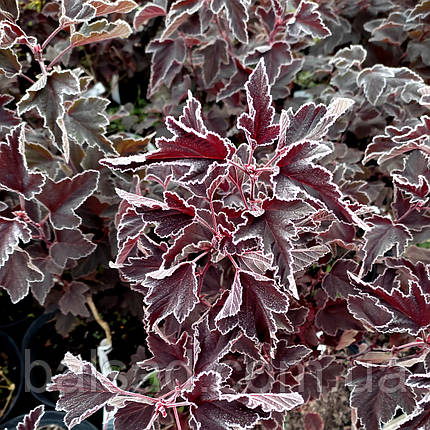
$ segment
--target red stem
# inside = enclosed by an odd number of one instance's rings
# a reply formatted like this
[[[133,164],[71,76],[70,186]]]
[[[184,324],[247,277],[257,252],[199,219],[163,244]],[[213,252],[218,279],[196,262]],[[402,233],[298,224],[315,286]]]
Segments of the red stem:
[[[62,56],[66,54],[69,50],[73,49],[73,45],[69,45],[58,54],[51,62],[47,67],[47,70],[50,70],[58,61]]]

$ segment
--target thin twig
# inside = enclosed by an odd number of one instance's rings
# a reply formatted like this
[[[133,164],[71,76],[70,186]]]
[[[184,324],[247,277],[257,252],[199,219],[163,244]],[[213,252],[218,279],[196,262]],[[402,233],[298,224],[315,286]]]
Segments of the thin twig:
[[[58,60],[70,50],[73,49],[74,46],[73,45],[69,45],[58,54],[51,62],[47,67],[47,70],[49,70],[56,64]]]
[[[98,311],[91,296],[87,296],[87,303],[92,313],[94,318],[97,322],[103,329],[104,330],[107,342],[111,347],[112,343],[112,337],[110,328],[108,324],[103,320]]]
[[[5,388],[9,390],[9,394],[3,407],[0,412],[0,418],[4,415],[8,407],[12,400],[13,394],[15,390],[15,384],[6,376],[2,370],[1,368],[0,371],[0,378],[1,378],[9,385]]]

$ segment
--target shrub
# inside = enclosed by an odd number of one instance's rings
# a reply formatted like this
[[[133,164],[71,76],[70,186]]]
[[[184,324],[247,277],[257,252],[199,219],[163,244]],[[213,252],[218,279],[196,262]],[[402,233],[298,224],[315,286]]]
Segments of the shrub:
[[[49,389],[61,393],[56,407],[67,412],[65,421],[69,429],[101,408],[110,413],[118,430],[176,427],[180,429],[283,429],[286,412],[296,408],[306,412],[305,428],[323,428],[323,419],[308,406],[345,382],[350,392],[353,425],[368,430],[379,428],[420,429],[429,422],[430,283],[428,262],[430,172],[429,161],[429,87],[427,83],[428,0],[409,5],[399,1],[346,2],[203,0],[146,3],[134,12],[134,34],[122,47],[121,57],[135,64],[140,28],[147,25],[157,35],[145,47],[151,58],[146,98],[129,117],[130,106],[109,106],[109,100],[94,95],[89,68],[80,67],[91,52],[78,47],[100,42],[107,51],[133,31],[119,13],[131,12],[138,6],[131,0],[61,1],[30,12],[43,24],[55,25],[41,46],[28,23],[19,28],[19,6],[11,1],[2,5],[0,68],[11,84],[0,109],[0,184],[2,191],[0,282],[15,303],[31,292],[42,305],[57,301],[62,314],[89,316],[85,303],[98,292],[97,285],[127,284],[142,299],[149,354],[126,376],[96,370],[94,365],[68,353],[63,361],[70,370],[54,377]],[[95,76],[120,76],[106,71],[106,60],[92,67]],[[31,411],[24,428],[33,428],[43,410]],[[111,86],[114,100],[119,104],[122,85],[115,80]]]

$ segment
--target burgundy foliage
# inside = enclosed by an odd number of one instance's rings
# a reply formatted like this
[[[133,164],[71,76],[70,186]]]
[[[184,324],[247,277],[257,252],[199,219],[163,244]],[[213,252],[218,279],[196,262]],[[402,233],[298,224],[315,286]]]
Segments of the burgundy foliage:
[[[29,294],[48,309],[56,308],[61,322],[87,318],[104,291],[128,286],[143,315],[147,355],[136,355],[123,386],[120,373],[108,372],[68,352],[63,360],[68,370],[54,377],[48,390],[60,392],[56,408],[65,412],[65,423],[70,429],[100,410],[108,411],[117,430],[165,429],[194,430],[283,429],[296,409],[301,415],[301,429],[321,429],[335,425],[316,407],[336,389],[348,392],[351,418],[341,426],[365,429],[430,429],[430,206],[430,54],[430,1],[390,0],[344,1],[272,0],[153,0],[139,5],[132,0],[64,0],[46,3],[40,11],[30,2],[0,1],[0,204],[0,286],[15,304]],[[120,102],[134,73],[141,78],[136,93],[147,98],[136,109]],[[18,429],[36,429],[44,408],[33,409]],[[40,24],[36,35],[31,20]]]

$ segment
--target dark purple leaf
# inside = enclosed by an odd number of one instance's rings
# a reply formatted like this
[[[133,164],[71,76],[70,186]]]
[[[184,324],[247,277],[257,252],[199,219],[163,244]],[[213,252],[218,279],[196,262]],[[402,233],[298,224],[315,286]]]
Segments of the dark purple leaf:
[[[96,147],[105,152],[111,152],[111,142],[105,137],[106,126],[110,123],[104,112],[108,102],[106,99],[92,97],[88,98],[80,98],[76,100],[68,105],[64,119],[64,125],[67,132],[81,147],[85,142],[91,147]]]
[[[247,81],[251,72],[251,70],[246,69],[242,67],[238,67],[235,73],[231,76],[229,80],[224,87],[218,92],[217,97],[217,102],[225,98],[230,97],[238,92],[243,89],[243,87]]]
[[[316,327],[320,328],[327,334],[331,336],[336,336],[339,330],[354,330],[359,331],[363,330],[362,324],[354,318],[347,306],[347,302],[341,298],[336,300],[329,300],[325,303],[323,308],[319,309],[316,314],[315,323]]]
[[[424,401],[426,402],[421,402],[414,412],[410,415],[408,417],[407,421],[402,423],[397,429],[400,430],[430,430],[430,401]]]
[[[347,299],[349,310],[356,319],[381,331],[386,331],[393,319],[393,313],[388,310],[387,308],[379,304],[377,299],[374,298],[369,295],[351,295]]]
[[[148,161],[170,161],[186,159],[202,160],[206,161],[223,160],[229,156],[233,149],[231,143],[227,140],[222,138],[215,133],[208,131],[204,125],[201,116],[201,108],[200,103],[189,94],[188,102],[184,109],[183,115],[177,120],[170,116],[166,120],[166,125],[169,130],[174,136],[170,139],[164,138],[158,138],[156,142],[158,148],[156,151],[146,154],[115,158],[101,160],[101,163],[110,167],[122,170],[135,170],[143,167],[144,163]]]
[[[246,429],[251,428],[255,425],[259,417],[257,413],[249,409],[242,403],[236,400],[222,400],[222,394],[220,389],[221,381],[220,375],[211,371],[206,373],[202,373],[194,380],[190,391],[185,393],[188,400],[194,404],[191,408],[190,427],[195,430],[232,430],[236,428]]]
[[[0,236],[2,240],[0,244],[0,267],[2,267],[9,257],[14,251],[20,241],[27,243],[31,238],[31,231],[23,221],[18,218],[12,219],[0,217]]]
[[[83,235],[79,229],[74,230],[72,229],[63,229],[61,230],[57,230],[55,234],[55,241],[50,248],[50,254],[53,260],[58,266],[63,267],[65,266],[68,259],[78,260],[91,254],[97,246],[89,240],[90,235]]]
[[[211,0],[210,6],[213,13],[218,15],[223,8],[225,11],[230,28],[233,34],[240,42],[244,43],[248,43],[247,24],[249,16],[247,11],[248,7],[248,3],[244,0]]]
[[[149,349],[153,355],[153,357],[138,363],[140,367],[157,371],[158,377],[161,387],[174,387],[177,381],[183,384],[189,377],[189,367],[191,363],[191,348],[189,336],[185,331],[175,343],[169,343],[165,340],[161,338],[158,334],[151,332],[148,336],[148,345]]]
[[[240,335],[239,333],[232,331],[225,335],[217,330],[210,330],[208,323],[208,319],[204,318],[195,326],[194,333],[194,370],[195,374],[210,370],[217,371],[219,361],[227,354],[230,352],[232,345]]]
[[[5,289],[8,293],[13,303],[17,303],[28,294],[30,283],[43,280],[44,275],[31,261],[27,252],[20,249],[21,248],[16,248],[14,252],[0,269],[0,287]]]
[[[22,115],[29,110],[34,109],[41,115],[44,121],[44,125],[55,140],[58,147],[63,143],[63,133],[57,121],[62,119],[65,113],[65,95],[76,95],[79,91],[79,81],[75,75],[69,70],[63,71],[53,71],[42,75],[26,92],[18,104],[18,114]]]
[[[136,31],[142,25],[146,25],[149,20],[155,18],[159,16],[165,16],[166,12],[163,7],[151,2],[147,3],[141,8],[137,11],[134,17],[133,25]]]
[[[272,361],[272,364],[275,369],[282,371],[288,370],[289,368],[302,361],[313,351],[307,347],[303,345],[288,345],[288,342],[284,340],[281,340],[277,343],[275,355]]]
[[[6,78],[12,78],[20,74],[22,67],[19,61],[17,56],[12,49],[0,49],[0,72],[6,76]]]
[[[388,251],[393,249],[394,253],[394,256],[398,257],[402,255],[408,243],[412,238],[412,236],[408,229],[402,224],[394,222],[387,218],[375,215],[371,218],[366,220],[370,225],[370,230],[366,231],[364,236],[365,242],[363,249],[365,253],[363,260],[363,265],[360,273],[365,274],[370,270],[372,265],[378,257],[382,256]]]
[[[61,16],[60,20],[65,23],[66,22],[83,22],[87,21],[91,19],[95,16],[96,10],[91,4],[91,2],[86,2],[83,0],[61,0]]]
[[[192,223],[195,215],[195,211],[193,207],[188,205],[176,194],[169,192],[165,192],[165,202],[161,202],[117,189],[118,195],[126,200],[131,204],[136,207],[136,212],[141,216],[143,221],[156,224],[155,232],[162,237],[166,237],[178,233],[185,227]]]
[[[252,409],[256,408],[260,408],[265,412],[285,412],[295,408],[303,403],[303,399],[301,395],[297,393],[249,393],[244,394],[235,394],[231,395],[227,394],[222,396],[223,399],[234,400],[243,400],[247,402],[247,406]]]
[[[264,60],[265,68],[267,74],[267,78],[265,78],[265,85],[267,88],[267,80],[270,85],[273,85],[279,76],[282,67],[291,64],[293,60],[290,47],[288,43],[284,41],[279,41],[271,44],[259,47],[254,51],[247,55],[245,62],[246,65],[255,64],[256,62]],[[264,93],[269,92],[269,88],[264,89]],[[269,106],[271,105],[271,99]]]
[[[272,95],[275,100],[288,97],[290,94],[290,88],[298,72],[303,68],[304,60],[303,58],[293,58],[290,64],[281,66],[278,76],[272,87],[271,91]]]
[[[0,131],[4,127],[11,127],[15,126],[19,124],[19,119],[16,115],[14,111],[4,107],[13,100],[14,100],[12,96],[8,95],[0,95]]]
[[[155,409],[153,405],[149,405],[141,402],[126,400],[117,411],[114,418],[114,424],[116,429],[139,430],[146,430],[148,425],[150,424],[155,412]]]
[[[242,298],[239,311],[235,315],[223,317],[223,313],[221,313],[221,317],[217,319],[217,325],[224,334],[238,326],[250,338],[256,341],[269,342],[275,338],[276,327],[273,318],[272,313],[282,313],[287,311],[289,302],[287,296],[279,290],[274,280],[254,273],[240,270],[238,277],[242,291]]]
[[[291,145],[294,143],[304,141],[320,141],[326,136],[330,128],[338,118],[342,115],[351,107],[354,102],[352,99],[342,98],[335,98],[328,107],[322,104],[316,105],[312,102],[303,105],[294,113],[292,109],[282,111],[280,123],[280,133],[278,145],[278,149]]]
[[[363,88],[366,99],[373,105],[378,105],[382,98],[387,96],[393,92],[399,90],[401,91],[400,96],[406,97],[404,92],[408,90],[407,83],[422,82],[422,78],[416,73],[405,67],[401,67],[397,68],[393,67],[388,67],[381,64],[376,64],[371,68],[367,68],[361,71],[357,78],[357,85]]]
[[[372,298],[377,299],[373,306],[377,305],[380,310],[377,315],[379,319],[384,314],[390,313],[392,316],[392,322],[386,327],[384,327],[385,331],[407,332],[413,335],[418,334],[422,328],[427,328],[430,324],[430,293],[424,293],[420,284],[413,280],[409,280],[405,293],[400,287],[392,283],[389,284],[388,289],[386,287],[364,282],[354,275],[350,274],[351,279],[355,287],[362,291],[363,296],[362,300],[365,306],[369,306]],[[351,311],[351,300],[349,300]]]
[[[363,162],[367,162],[372,159],[376,159],[379,164],[405,153],[417,149],[421,149],[426,150],[427,147],[425,138],[430,132],[430,117],[425,115],[420,118],[420,122],[413,128],[406,126],[401,128],[397,128],[393,126],[386,127],[383,135],[378,135],[374,137],[371,144],[367,146]]]
[[[355,261],[351,260],[340,259],[335,262],[329,273],[326,274],[324,278],[322,283],[322,287],[329,297],[334,300],[339,296],[346,298],[348,295],[353,293],[354,291],[349,278],[348,272],[356,272],[358,265]]]
[[[228,64],[229,58],[228,59],[227,43],[222,39],[215,39],[214,41],[208,44],[199,50],[199,52],[203,57],[203,78],[205,83],[208,88],[213,83],[219,76],[221,64]]]
[[[339,70],[345,71],[349,69],[354,66],[359,67],[363,63],[366,58],[367,54],[366,50],[360,45],[349,45],[351,46],[338,50],[330,61],[330,63],[335,65]]]
[[[37,173],[29,171],[27,165],[24,153],[24,124],[14,128],[6,138],[6,142],[0,143],[0,187],[20,194],[26,199],[30,199],[40,192],[45,181],[44,177],[41,173]]]
[[[80,315],[84,317],[88,317],[91,315],[85,305],[86,301],[86,297],[84,293],[85,293],[90,289],[87,285],[81,282],[74,281],[67,284],[63,287],[63,293],[64,293],[58,303],[60,310],[66,315],[70,313],[76,316]]]
[[[40,405],[28,413],[24,418],[22,422],[18,423],[17,428],[17,430],[37,430],[41,419],[44,413],[44,405]]]
[[[128,23],[122,20],[118,20],[114,22],[109,22],[105,19],[101,19],[90,23],[85,22],[80,28],[78,32],[71,33],[70,42],[73,47],[83,46],[87,44],[99,42],[115,38],[127,38],[132,32],[132,30]]]
[[[351,406],[357,408],[357,412],[364,429],[369,430],[373,430],[379,428],[384,424],[391,420],[398,408],[408,414],[414,411],[416,404],[415,395],[412,389],[405,384],[407,379],[411,372],[404,367],[396,366],[382,366],[357,364],[349,371],[347,384],[352,388],[351,397]]]
[[[58,229],[69,228],[75,228],[79,226],[81,222],[81,218],[74,211],[97,189],[99,176],[99,172],[92,170],[88,170],[82,173],[77,174],[71,178],[67,177],[62,179],[57,182],[47,178],[42,191],[36,198],[49,210],[50,219],[54,227]]]
[[[328,27],[323,23],[320,12],[317,10],[318,6],[316,3],[308,1],[302,0],[296,10],[292,19],[288,22],[287,31],[296,37],[302,33],[307,34],[315,38],[324,39],[332,34]]]
[[[430,192],[430,158],[423,152],[419,150],[413,150],[404,161],[404,165],[403,170],[392,171],[393,181],[397,187],[412,197],[411,202],[412,203],[419,201],[424,203],[427,199],[428,195]]]
[[[96,370],[93,365],[74,356],[70,353],[66,353],[63,363],[69,368],[68,372],[56,376],[52,379],[52,383],[47,388],[48,391],[60,391],[60,396],[56,406],[57,410],[62,410],[66,412],[64,419],[65,424],[70,428],[80,423],[85,419],[106,405],[119,394],[119,390],[111,381]]]
[[[304,195],[331,211],[341,220],[348,222],[353,222],[362,228],[367,230],[368,228],[349,207],[348,203],[342,199],[342,195],[337,185],[333,182],[331,173],[326,169],[313,163],[314,158],[322,155],[321,146],[311,142],[304,142],[289,146],[283,157],[276,165],[280,168],[279,174],[274,177],[274,181],[276,185],[276,196],[282,200],[295,198],[300,195]]]
[[[277,269],[277,273],[281,280],[281,282],[293,295],[297,296],[297,291],[293,275],[294,271],[293,266],[293,254],[292,256],[293,245],[292,241],[296,234],[295,223],[308,217],[314,213],[314,209],[302,200],[281,201],[274,198],[272,201],[268,200],[263,205],[264,213],[258,217],[248,217],[248,221],[244,224],[240,226],[238,230],[235,234],[235,241],[237,242],[252,238],[256,238],[261,241],[266,255],[268,254],[273,256],[272,264],[276,264]]]
[[[195,263],[184,262],[169,269],[161,269],[157,272],[153,272],[147,276],[145,286],[150,289],[145,299],[148,306],[147,310],[149,321],[151,327],[172,313],[181,324],[191,312],[199,301],[197,295],[197,278],[195,273],[196,267]]]
[[[245,86],[247,95],[249,113],[243,113],[238,120],[238,128],[245,131],[248,141],[254,148],[260,145],[267,145],[273,142],[278,136],[279,130],[279,126],[273,123],[275,111],[272,105],[272,99],[270,95],[270,89],[268,79],[265,68],[265,64],[264,60],[260,60],[257,66],[254,70]]]
[[[150,84],[148,90],[148,98],[151,98],[163,83],[169,85],[181,68],[186,58],[186,47],[183,38],[175,38],[177,39],[156,40],[152,41],[147,47],[147,52],[152,53],[151,73]]]

